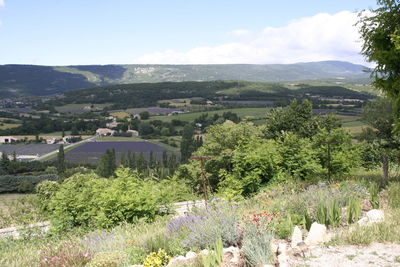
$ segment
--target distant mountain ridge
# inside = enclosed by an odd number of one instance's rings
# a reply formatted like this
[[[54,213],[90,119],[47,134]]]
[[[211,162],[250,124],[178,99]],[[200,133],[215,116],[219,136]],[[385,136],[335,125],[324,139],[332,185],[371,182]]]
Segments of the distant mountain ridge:
[[[5,97],[24,95],[33,95],[40,96],[51,95],[66,92],[71,90],[87,88],[103,85],[138,83],[143,83],[193,81],[236,80],[267,82],[281,82],[326,79],[333,79],[368,80],[368,75],[365,71],[365,66],[339,61],[313,62],[289,64],[268,64],[264,65],[242,64],[198,65],[91,65],[57,66],[19,65],[0,65],[0,96]]]

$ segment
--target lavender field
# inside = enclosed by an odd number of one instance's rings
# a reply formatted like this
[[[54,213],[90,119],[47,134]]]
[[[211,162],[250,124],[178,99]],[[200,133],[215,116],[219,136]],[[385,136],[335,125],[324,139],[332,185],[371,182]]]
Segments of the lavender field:
[[[17,144],[15,145],[0,145],[0,152],[7,153],[5,154],[11,155],[15,152],[17,156],[24,155],[42,155],[58,149],[59,145],[57,144]]]
[[[163,147],[146,141],[131,141],[127,142],[123,141],[106,141],[104,142],[89,142],[76,148],[66,152],[65,158],[67,162],[97,164],[98,161],[103,154],[109,149],[115,149],[117,161],[119,161],[122,155],[123,154],[129,151],[133,152],[137,154],[142,153],[147,160],[151,151],[152,151],[157,158],[161,159],[163,151],[167,151],[168,153],[172,153]]]

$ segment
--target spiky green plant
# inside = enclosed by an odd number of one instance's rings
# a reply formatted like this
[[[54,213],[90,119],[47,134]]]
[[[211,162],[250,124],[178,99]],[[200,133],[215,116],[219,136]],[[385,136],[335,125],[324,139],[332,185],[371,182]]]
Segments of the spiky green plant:
[[[374,209],[378,209],[380,205],[379,194],[379,188],[377,184],[378,183],[371,183],[369,187],[370,201],[371,204]]]
[[[223,244],[222,239],[220,236],[216,241],[213,247],[213,251],[209,252],[207,255],[203,254],[202,255],[201,257],[203,266],[206,267],[215,267],[219,266],[222,262],[223,258]]]
[[[327,225],[329,224],[327,211],[326,204],[324,200],[320,200],[320,201],[317,207],[316,215],[316,219],[318,223]]]
[[[361,214],[361,203],[360,199],[354,197],[350,197],[348,202],[347,213],[347,220],[348,224],[354,223],[355,222],[360,218]]]
[[[331,199],[327,209],[328,217],[329,224],[335,227],[339,226],[341,221],[341,209],[337,200],[335,199]]]

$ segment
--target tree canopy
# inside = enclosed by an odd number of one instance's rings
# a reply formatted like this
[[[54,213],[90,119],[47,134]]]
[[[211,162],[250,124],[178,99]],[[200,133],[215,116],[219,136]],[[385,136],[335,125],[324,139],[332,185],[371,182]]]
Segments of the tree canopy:
[[[400,20],[400,0],[377,0],[378,8],[372,11],[372,14],[364,12],[361,16],[359,21],[360,29],[360,33],[363,40],[362,53],[368,61],[376,64],[371,74],[374,86],[386,93],[389,97],[393,99],[396,105],[397,114],[400,114],[400,55],[399,42]]]

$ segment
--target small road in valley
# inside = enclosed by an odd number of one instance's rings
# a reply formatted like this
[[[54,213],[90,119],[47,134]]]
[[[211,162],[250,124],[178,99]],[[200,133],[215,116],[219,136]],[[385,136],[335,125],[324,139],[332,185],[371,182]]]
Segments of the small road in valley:
[[[80,141],[75,143],[74,143],[64,146],[64,149],[68,149],[79,145],[84,143],[87,142],[94,140],[97,136],[95,135],[91,137]],[[33,161],[39,161],[47,158],[58,153],[58,149],[54,151],[52,151],[50,152],[40,156],[32,160]]]

